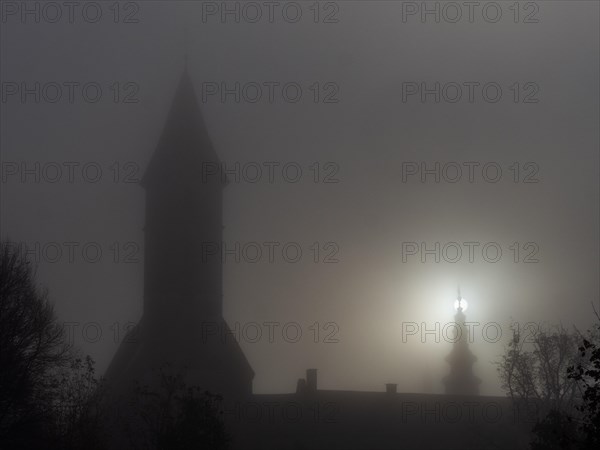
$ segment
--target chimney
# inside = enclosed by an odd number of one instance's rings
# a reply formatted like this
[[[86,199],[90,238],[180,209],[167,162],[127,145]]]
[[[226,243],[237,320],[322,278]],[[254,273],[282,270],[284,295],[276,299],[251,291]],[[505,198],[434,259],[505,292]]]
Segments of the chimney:
[[[397,392],[397,384],[393,383],[388,383],[384,386],[386,386],[386,393],[389,394],[396,394]]]
[[[307,389],[306,388],[306,381],[307,380],[299,378],[301,379],[298,379],[296,391],[297,394],[305,394]]]
[[[317,390],[317,369],[307,369],[306,374],[306,388],[307,392],[312,393],[316,392]]]

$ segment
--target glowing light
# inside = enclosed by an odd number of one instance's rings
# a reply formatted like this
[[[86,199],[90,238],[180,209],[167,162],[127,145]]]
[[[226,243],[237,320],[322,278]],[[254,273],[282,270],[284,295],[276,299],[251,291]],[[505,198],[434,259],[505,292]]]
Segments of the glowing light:
[[[461,302],[460,302],[463,312],[467,310],[468,308],[468,303],[465,298],[461,298]],[[458,311],[459,303],[458,299],[454,301],[454,309]]]

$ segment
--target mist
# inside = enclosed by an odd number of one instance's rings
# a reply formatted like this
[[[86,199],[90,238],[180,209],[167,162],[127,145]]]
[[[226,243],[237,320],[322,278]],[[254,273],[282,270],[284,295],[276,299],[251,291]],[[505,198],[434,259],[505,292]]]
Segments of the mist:
[[[188,70],[207,130],[229,182],[223,191],[223,315],[255,373],[252,386],[254,394],[292,393],[308,368],[318,368],[320,390],[383,391],[386,383],[397,383],[399,392],[441,394],[452,344],[446,325],[454,321],[457,287],[468,302],[467,321],[475,322],[470,343],[482,395],[504,396],[495,365],[511,337],[510,324],[559,324],[584,330],[591,326],[599,297],[599,85],[598,2],[519,2],[517,14],[509,2],[498,2],[502,16],[496,21],[495,9],[461,7],[461,19],[441,2],[350,1],[247,6],[242,2],[150,2],[99,2],[88,8],[46,7],[36,2],[2,2],[1,51],[1,238],[26,244],[37,268],[38,282],[48,288],[58,318],[68,328],[71,341],[95,359],[100,373],[105,371],[127,332],[140,320],[144,306],[144,260],[145,192],[139,184],[157,146],[183,70]],[[424,7],[439,8],[438,14],[421,15]],[[197,177],[214,176],[213,167]]]

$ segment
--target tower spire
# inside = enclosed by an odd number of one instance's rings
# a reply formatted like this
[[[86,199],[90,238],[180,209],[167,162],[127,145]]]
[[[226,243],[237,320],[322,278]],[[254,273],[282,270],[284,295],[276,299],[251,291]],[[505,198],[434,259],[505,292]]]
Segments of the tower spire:
[[[462,298],[460,290],[460,285],[457,285],[457,292],[458,310],[461,311],[462,311],[462,306],[461,304]]]

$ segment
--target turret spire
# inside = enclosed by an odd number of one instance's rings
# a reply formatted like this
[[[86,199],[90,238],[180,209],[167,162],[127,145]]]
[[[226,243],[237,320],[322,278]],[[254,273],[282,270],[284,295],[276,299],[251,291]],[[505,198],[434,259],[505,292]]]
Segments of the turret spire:
[[[481,380],[473,374],[473,365],[477,359],[469,349],[469,334],[466,325],[466,319],[462,305],[462,297],[460,291],[460,286],[457,286],[457,311],[455,317],[455,325],[457,328],[452,350],[446,359],[450,366],[450,374],[444,378],[445,390],[447,394],[462,395],[477,395]]]

